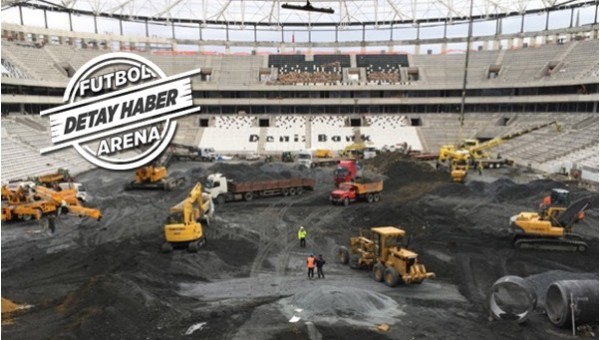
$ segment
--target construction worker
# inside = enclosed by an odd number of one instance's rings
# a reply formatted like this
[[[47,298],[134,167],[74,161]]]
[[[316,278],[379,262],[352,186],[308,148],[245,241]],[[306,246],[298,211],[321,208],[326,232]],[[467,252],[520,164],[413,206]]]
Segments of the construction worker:
[[[478,162],[477,168],[478,170],[479,175],[481,176],[483,171],[483,167],[482,162]]]
[[[307,258],[308,276],[309,279],[314,278],[314,270],[316,259],[314,258],[314,254],[311,253],[309,257]]]
[[[316,258],[316,263],[318,278],[325,278],[323,271],[323,265],[326,263],[322,255],[323,254],[319,254],[317,260]]]
[[[300,246],[301,248],[305,248],[306,244],[306,240],[307,233],[303,226],[301,226],[298,231],[298,238],[300,242]]]
[[[549,195],[545,196],[539,206],[540,211],[540,215],[545,216],[547,210],[551,205],[551,197],[552,196]]]

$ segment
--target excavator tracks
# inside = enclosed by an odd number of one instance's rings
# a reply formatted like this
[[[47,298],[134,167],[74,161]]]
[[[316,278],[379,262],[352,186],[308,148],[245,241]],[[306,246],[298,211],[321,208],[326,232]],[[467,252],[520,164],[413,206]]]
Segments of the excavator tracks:
[[[552,250],[565,251],[575,251],[583,253],[587,252],[588,248],[587,243],[575,237],[572,239],[557,239],[535,238],[519,238],[515,240],[514,244],[515,248],[520,249]]]

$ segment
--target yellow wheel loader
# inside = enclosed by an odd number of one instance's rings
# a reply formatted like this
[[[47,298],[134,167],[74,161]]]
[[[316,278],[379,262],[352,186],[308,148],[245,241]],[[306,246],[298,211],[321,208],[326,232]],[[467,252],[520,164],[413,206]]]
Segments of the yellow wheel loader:
[[[548,202],[544,202],[540,207],[541,211],[537,212],[523,212],[510,218],[510,226],[513,231],[513,243],[516,248],[527,249],[537,249],[570,251],[587,252],[588,246],[579,234],[573,233],[573,228],[575,224],[585,218],[585,211],[591,203],[591,199],[587,197],[578,200],[571,204],[569,192],[563,189],[553,189]]]
[[[188,197],[178,204],[170,208],[170,212],[167,223],[164,227],[164,231],[165,241],[162,246],[162,252],[167,253],[172,251],[174,247],[187,247],[188,252],[197,252],[200,247],[204,244],[206,240],[201,222],[203,220],[207,226],[214,212],[214,208],[212,200],[209,194],[202,192],[202,185],[198,182],[188,195]]]
[[[386,226],[371,228],[371,238],[360,235],[356,237],[352,237],[350,251],[345,247],[341,247],[338,251],[338,260],[344,264],[349,264],[351,268],[357,269],[362,268],[371,269],[374,280],[379,282],[383,282],[390,287],[394,287],[400,283],[410,284],[413,283],[421,283],[425,279],[435,278],[435,274],[427,271],[423,264],[418,263],[418,254],[402,247],[401,242],[407,232],[396,227]]]

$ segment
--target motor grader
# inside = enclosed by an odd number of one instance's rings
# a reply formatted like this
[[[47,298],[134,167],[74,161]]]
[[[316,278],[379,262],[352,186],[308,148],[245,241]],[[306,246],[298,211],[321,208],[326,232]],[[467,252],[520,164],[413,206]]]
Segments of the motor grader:
[[[341,247],[338,251],[338,258],[341,263],[345,264],[349,264],[351,268],[358,269],[363,268],[372,270],[372,275],[375,281],[382,282],[391,287],[394,287],[402,282],[406,284],[417,283],[421,283],[425,279],[435,278],[435,274],[427,271],[423,264],[418,263],[418,254],[403,247],[401,243],[404,238],[406,233],[404,230],[390,226],[371,228],[371,236],[368,238],[362,235],[351,238],[351,246],[349,251],[346,247]]]

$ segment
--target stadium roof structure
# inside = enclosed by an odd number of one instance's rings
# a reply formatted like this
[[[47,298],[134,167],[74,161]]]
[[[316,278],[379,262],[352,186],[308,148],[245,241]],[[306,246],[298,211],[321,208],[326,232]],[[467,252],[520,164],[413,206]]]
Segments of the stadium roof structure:
[[[2,8],[18,5],[46,10],[117,18],[122,20],[216,25],[253,26],[332,26],[339,27],[359,25],[386,25],[431,22],[443,22],[464,21],[469,18],[471,2],[473,1],[472,18],[484,20],[524,14],[590,6],[598,6],[598,1],[582,0],[314,0],[310,2],[314,7],[333,8],[336,12],[332,14],[308,12],[281,8],[284,3],[299,5],[305,4],[306,0],[229,0],[225,1],[203,0],[66,0],[59,1],[45,0],[18,1],[2,0]]]

